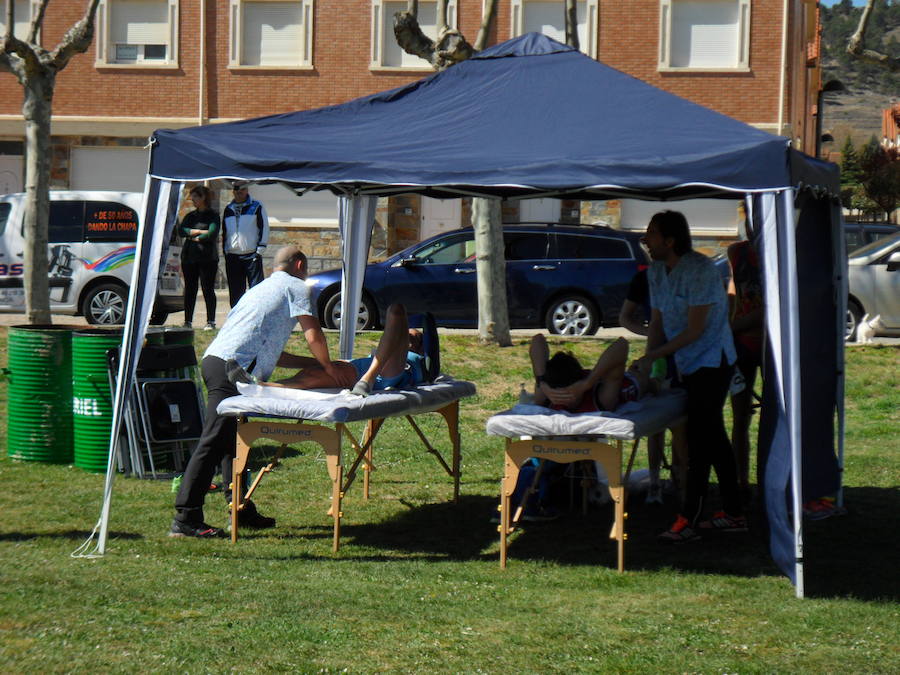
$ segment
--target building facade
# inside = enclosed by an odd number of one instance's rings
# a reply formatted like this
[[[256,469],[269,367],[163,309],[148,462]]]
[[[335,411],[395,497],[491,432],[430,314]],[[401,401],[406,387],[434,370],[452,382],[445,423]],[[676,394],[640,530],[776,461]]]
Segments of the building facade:
[[[86,54],[75,57],[58,78],[54,97],[52,183],[55,188],[142,190],[147,162],[146,142],[153,130],[221,122],[329,105],[409,83],[432,72],[427,63],[400,50],[393,36],[392,18],[407,2],[383,0],[100,0],[94,43]],[[813,153],[817,94],[821,84],[818,56],[818,8],[815,0],[583,0],[578,3],[579,43],[586,54],[642,80],[764,130],[789,137],[798,149]],[[335,198],[317,192],[298,199],[280,186],[257,186],[252,193],[267,205],[275,236],[303,243],[315,258],[332,258],[337,246]],[[395,251],[426,236],[468,222],[467,200],[436,200],[403,196],[381,201],[373,253]],[[510,220],[604,221],[615,226],[642,228],[646,222],[643,205],[615,201],[587,203],[533,200],[504,206],[504,217]],[[21,87],[9,73],[0,74],[0,193],[20,190],[24,174],[24,131]],[[489,44],[535,30],[564,41],[563,0],[500,0]],[[80,17],[87,2],[50,3],[40,41],[51,48]],[[483,0],[448,0],[448,22],[473,42],[481,24]],[[711,230],[734,231],[740,213],[720,204],[697,207]],[[32,0],[15,0],[16,33],[22,35],[37,4]],[[420,23],[426,34],[435,34],[435,2],[420,0]]]

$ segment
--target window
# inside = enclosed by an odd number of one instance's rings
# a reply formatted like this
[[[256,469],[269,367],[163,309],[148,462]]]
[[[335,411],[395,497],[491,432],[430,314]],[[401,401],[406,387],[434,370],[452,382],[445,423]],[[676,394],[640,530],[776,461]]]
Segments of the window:
[[[414,257],[419,264],[454,264],[466,261],[474,251],[474,235],[470,233],[449,236],[433,242],[415,252]]]
[[[98,15],[97,63],[102,65],[157,66],[177,65],[178,0],[101,0]]]
[[[0,205],[0,237],[4,234],[11,210],[11,204],[3,201]]]
[[[81,242],[83,237],[83,226],[85,202],[77,199],[77,201],[59,201],[50,203],[48,227],[48,243],[68,243]]]
[[[631,250],[627,242],[623,240],[606,237],[567,235],[559,234],[557,238],[558,257],[562,259],[624,259],[629,260],[633,258]]]
[[[431,69],[431,65],[424,59],[407,53],[397,44],[393,29],[394,15],[407,9],[407,1],[372,0],[372,32],[371,39],[372,51],[370,68],[418,68]],[[427,0],[419,1],[418,19],[421,30],[428,37],[434,40],[437,36],[436,2]],[[456,0],[449,0],[447,7],[447,24],[452,28],[456,28]]]
[[[14,36],[22,40],[27,39],[31,20],[36,13],[36,9],[34,0],[14,0]],[[5,35],[6,27],[6,2],[0,3],[0,33]]]
[[[313,0],[230,0],[230,19],[231,31],[229,65],[233,67],[262,67],[287,68],[310,67],[312,63],[313,25]]]
[[[512,23],[511,32],[514,37],[530,32],[541,33],[565,44],[565,0],[512,0],[512,9],[511,13]],[[580,50],[593,58],[597,56],[598,12],[598,0],[579,0],[576,5],[577,19],[577,30]]]
[[[504,232],[505,259],[509,261],[524,260],[543,260],[547,258],[549,242],[549,234],[539,233],[515,232]]]
[[[693,69],[706,70],[729,69],[747,69],[749,65],[749,44],[750,0],[661,0],[659,69]]]

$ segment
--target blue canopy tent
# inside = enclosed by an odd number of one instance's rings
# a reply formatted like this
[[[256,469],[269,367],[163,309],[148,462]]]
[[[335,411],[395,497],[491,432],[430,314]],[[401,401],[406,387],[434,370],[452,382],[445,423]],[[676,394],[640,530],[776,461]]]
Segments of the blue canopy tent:
[[[173,225],[175,208],[184,182],[222,178],[281,182],[298,191],[327,189],[341,196],[341,230],[344,241],[344,316],[356,316],[374,211],[374,197],[408,192],[437,197],[483,196],[508,199],[539,197],[594,199],[626,197],[663,201],[714,197],[745,200],[755,241],[764,264],[770,366],[765,405],[765,487],[773,557],[802,593],[802,537],[800,510],[802,495],[820,496],[839,488],[833,419],[839,419],[838,445],[842,444],[844,273],[837,168],[792,150],[786,141],[639,81],[548,38],[532,33],[487,49],[467,61],[403,87],[329,107],[222,124],[156,132],[153,136],[145,208],[128,311],[110,451],[110,460],[98,550],[104,552],[115,444],[125,396],[147,320],[162,250]],[[341,355],[352,352],[352,322],[343,323]],[[807,250],[823,257],[804,267]],[[786,495],[792,496],[793,526],[789,519]]]

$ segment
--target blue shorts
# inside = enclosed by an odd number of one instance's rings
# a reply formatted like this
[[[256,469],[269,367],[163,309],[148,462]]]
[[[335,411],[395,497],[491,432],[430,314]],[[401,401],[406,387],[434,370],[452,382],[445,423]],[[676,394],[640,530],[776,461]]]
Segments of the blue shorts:
[[[376,376],[373,391],[383,390],[389,388],[409,388],[425,381],[423,357],[415,352],[408,352],[405,369],[398,375],[391,377]],[[373,360],[372,356],[352,359],[348,362],[356,368],[357,378],[361,378],[368,370]]]

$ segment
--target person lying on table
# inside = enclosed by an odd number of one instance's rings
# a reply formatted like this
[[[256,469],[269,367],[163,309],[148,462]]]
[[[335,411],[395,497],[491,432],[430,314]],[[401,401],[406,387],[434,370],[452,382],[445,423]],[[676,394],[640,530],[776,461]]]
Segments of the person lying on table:
[[[612,411],[625,402],[637,400],[646,394],[657,391],[661,385],[660,380],[650,378],[650,364],[639,362],[627,369],[629,342],[624,338],[618,338],[600,356],[591,370],[585,369],[571,353],[559,351],[550,359],[548,346],[543,335],[537,334],[532,338],[529,352],[535,381],[534,404],[572,412]]]
[[[585,369],[574,355],[560,350],[550,357],[547,342],[543,335],[537,334],[531,340],[529,354],[535,379],[534,404],[571,412],[594,412],[615,409],[626,402],[638,400],[646,394],[657,391],[662,385],[659,381],[650,378],[649,367],[635,367],[626,369],[629,347],[627,339],[619,338],[602,353],[592,369]],[[526,504],[521,517],[526,521],[543,521],[555,519],[559,514],[548,502],[551,486],[566,471],[563,464],[549,460],[543,460],[543,467],[537,458],[529,458],[521,468],[511,500],[514,509],[526,498]],[[534,503],[525,497],[538,472]]]
[[[238,363],[227,363],[229,379],[233,382],[300,389],[342,388],[344,381],[357,380],[350,393],[361,396],[367,396],[373,392],[391,388],[408,388],[427,381],[424,355],[422,353],[422,335],[420,331],[409,328],[406,310],[402,304],[392,304],[387,310],[384,331],[375,350],[370,356],[356,359],[331,361],[331,371],[325,369],[316,359],[307,358],[300,364],[301,370],[291,377],[269,383],[260,381],[247,373]]]

